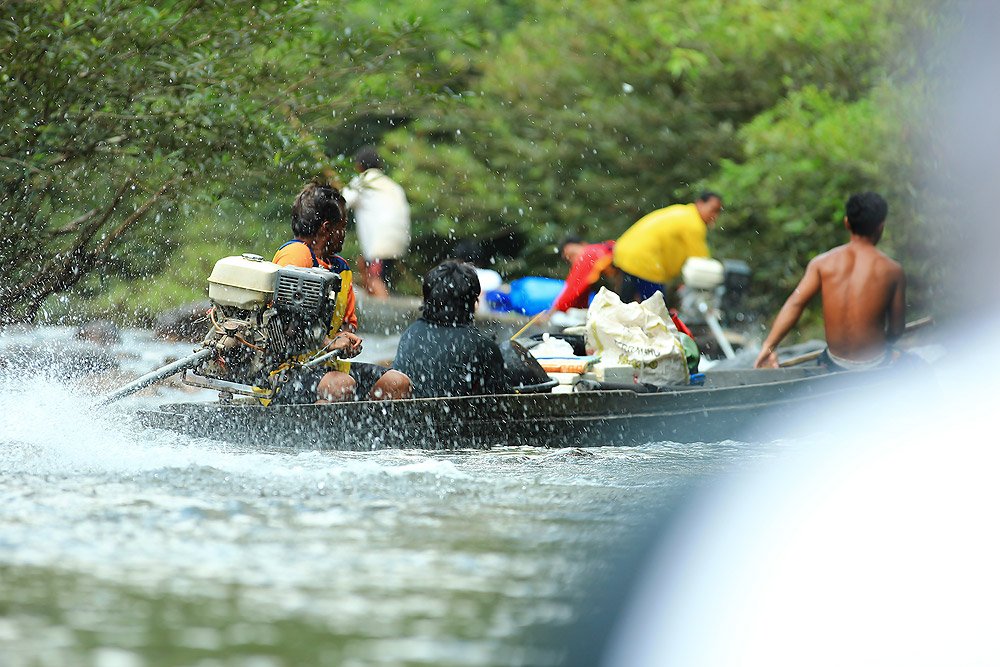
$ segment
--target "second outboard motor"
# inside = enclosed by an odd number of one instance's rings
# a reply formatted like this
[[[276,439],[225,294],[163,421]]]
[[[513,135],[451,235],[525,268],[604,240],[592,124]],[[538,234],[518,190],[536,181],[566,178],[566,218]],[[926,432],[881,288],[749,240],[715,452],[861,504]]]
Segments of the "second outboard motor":
[[[723,260],[724,274],[721,297],[719,307],[724,325],[736,328],[741,328],[747,325],[752,318],[747,311],[747,298],[750,290],[752,273],[748,264],[742,260],[727,259]]]

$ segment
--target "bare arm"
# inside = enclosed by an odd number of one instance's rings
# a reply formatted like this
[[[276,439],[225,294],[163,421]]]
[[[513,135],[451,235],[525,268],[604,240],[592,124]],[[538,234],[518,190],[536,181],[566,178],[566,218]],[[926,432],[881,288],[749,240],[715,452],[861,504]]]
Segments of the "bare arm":
[[[774,350],[797,322],[808,303],[820,291],[821,283],[818,269],[814,258],[809,264],[803,277],[800,282],[781,308],[754,364],[755,368],[769,367],[774,368],[778,367],[777,355]]]
[[[899,338],[905,330],[905,294],[906,282],[905,275],[900,268],[899,275],[891,302],[890,307],[888,321],[887,339],[891,342]]]

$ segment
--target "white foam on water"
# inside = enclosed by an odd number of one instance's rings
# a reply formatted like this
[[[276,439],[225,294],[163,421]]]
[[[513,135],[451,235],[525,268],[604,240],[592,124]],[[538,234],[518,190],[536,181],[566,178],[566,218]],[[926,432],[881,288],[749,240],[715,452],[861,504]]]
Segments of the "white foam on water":
[[[123,403],[105,408],[94,408],[94,399],[46,372],[14,377],[0,374],[0,472],[43,475],[130,474],[173,468],[203,467],[229,473],[267,478],[303,479],[303,483],[336,475],[369,476],[375,475],[468,478],[452,461],[429,458],[420,452],[324,452],[260,451],[248,446],[240,447],[144,427],[135,416],[135,404]]]

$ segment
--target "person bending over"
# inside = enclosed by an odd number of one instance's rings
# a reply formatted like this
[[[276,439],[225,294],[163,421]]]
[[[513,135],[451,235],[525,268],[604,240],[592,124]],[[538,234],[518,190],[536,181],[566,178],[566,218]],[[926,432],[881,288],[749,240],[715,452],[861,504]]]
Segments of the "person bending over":
[[[577,237],[569,237],[561,243],[560,252],[563,259],[571,266],[563,290],[553,303],[552,310],[564,312],[571,308],[587,309],[590,298],[597,290],[601,282],[609,283],[616,293],[620,289],[617,284],[618,272],[612,265],[614,241],[591,244]]]
[[[480,284],[473,265],[455,260],[447,260],[427,273],[423,281],[423,304],[421,318],[410,326],[401,336],[394,367],[412,378],[415,397],[456,396],[503,393],[510,390],[505,376],[503,356],[498,345],[473,326],[473,320]]]
[[[882,365],[891,360],[889,344],[902,334],[905,326],[905,276],[901,266],[875,248],[883,233],[889,206],[881,196],[872,192],[852,195],[847,202],[844,224],[850,233],[849,242],[819,255],[810,261],[800,282],[781,308],[756,360],[755,367],[778,367],[775,349],[798,320],[807,304],[817,293],[821,293],[827,347],[821,360],[824,364],[835,370],[867,369]]]
[[[678,277],[685,262],[690,257],[708,257],[707,230],[713,226],[723,207],[721,195],[707,190],[692,204],[669,206],[647,214],[635,223],[618,239],[614,248],[614,265],[622,271],[622,301],[643,301],[658,290],[663,290],[666,297],[665,285]]]
[[[358,324],[350,266],[338,253],[342,250],[346,232],[346,220],[343,197],[334,187],[309,183],[297,196],[292,208],[292,230],[294,238],[281,246],[275,254],[273,262],[282,266],[321,267],[340,274],[341,285],[324,350],[342,349],[342,358],[333,361],[325,368],[301,370],[280,390],[276,402],[281,403],[322,403],[367,398],[375,400],[410,397],[410,380],[402,373],[372,364],[346,361],[360,354],[363,340],[356,334]]]

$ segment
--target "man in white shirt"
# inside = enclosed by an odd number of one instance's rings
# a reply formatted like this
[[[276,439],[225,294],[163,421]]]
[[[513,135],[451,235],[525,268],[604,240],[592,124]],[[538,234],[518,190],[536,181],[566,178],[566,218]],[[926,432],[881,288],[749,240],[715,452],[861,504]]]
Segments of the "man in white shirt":
[[[360,271],[367,293],[377,298],[387,298],[395,276],[396,262],[406,254],[410,240],[410,209],[403,189],[383,173],[384,163],[373,146],[363,146],[355,155],[355,166],[358,173],[342,191],[347,207],[354,212],[362,255]]]

